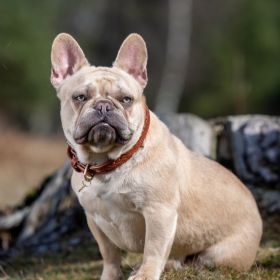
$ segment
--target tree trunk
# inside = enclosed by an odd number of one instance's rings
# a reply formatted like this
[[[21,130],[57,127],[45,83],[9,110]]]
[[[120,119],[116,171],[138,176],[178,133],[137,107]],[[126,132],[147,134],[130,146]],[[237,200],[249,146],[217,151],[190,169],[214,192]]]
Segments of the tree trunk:
[[[61,249],[60,239],[63,235],[71,233],[80,228],[84,220],[83,211],[79,205],[70,185],[70,178],[72,173],[72,169],[69,163],[65,163],[61,168],[52,175],[44,180],[41,186],[35,194],[33,198],[29,198],[20,206],[15,209],[12,213],[0,216],[0,237],[2,240],[2,251],[0,246],[0,256],[13,255],[23,250],[32,250],[38,252],[42,252]],[[70,243],[74,241],[69,240]]]
[[[188,114],[167,114],[159,116],[168,125],[173,133],[180,137],[186,146],[195,151],[209,157],[215,158],[223,164],[234,171],[253,192],[264,217],[271,214],[280,214],[280,118],[265,116],[240,116],[215,119],[209,122],[203,120],[196,116]],[[87,233],[83,211],[71,189],[70,180],[72,169],[67,162],[56,172],[45,180],[33,198],[29,198],[12,212],[0,215],[0,253],[0,257],[14,255],[23,250],[42,252],[63,249],[63,246],[79,244],[80,240],[70,235],[82,228]],[[60,242],[62,238],[64,243]]]
[[[155,111],[158,113],[162,113],[177,112],[180,100],[183,93],[185,79],[190,49],[191,25],[191,16],[192,0],[169,0],[168,36],[167,41],[167,50],[165,60],[165,65],[159,90],[157,97]]]

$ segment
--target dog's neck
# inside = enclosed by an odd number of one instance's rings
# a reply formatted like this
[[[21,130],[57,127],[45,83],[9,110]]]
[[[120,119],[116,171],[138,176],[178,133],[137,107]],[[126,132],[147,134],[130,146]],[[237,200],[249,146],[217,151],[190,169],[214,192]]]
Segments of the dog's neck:
[[[108,155],[108,153],[95,153],[92,161],[92,165],[102,165],[108,161],[109,160]]]

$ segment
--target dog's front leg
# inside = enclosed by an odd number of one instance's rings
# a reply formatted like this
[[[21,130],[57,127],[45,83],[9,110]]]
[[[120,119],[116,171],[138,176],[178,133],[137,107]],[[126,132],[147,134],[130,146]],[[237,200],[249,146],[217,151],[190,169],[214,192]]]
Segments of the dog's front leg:
[[[122,279],[122,274],[120,264],[121,266],[121,253],[120,249],[115,246],[105,235],[99,228],[95,223],[92,216],[90,214],[86,214],[87,221],[89,228],[97,242],[99,247],[99,249],[103,259],[103,269],[101,277],[101,280],[118,280]]]
[[[169,205],[167,206],[159,204],[155,204],[151,207],[146,208],[143,212],[145,220],[146,227],[145,244],[144,249],[143,262],[136,274],[130,276],[128,280],[157,280],[159,279],[169,255],[173,242],[176,230],[177,220],[177,211]]]

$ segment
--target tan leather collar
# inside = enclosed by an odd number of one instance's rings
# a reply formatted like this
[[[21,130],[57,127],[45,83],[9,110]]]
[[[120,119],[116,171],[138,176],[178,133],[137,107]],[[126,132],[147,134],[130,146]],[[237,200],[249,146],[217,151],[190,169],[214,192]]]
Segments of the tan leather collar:
[[[109,172],[115,169],[120,166],[127,161],[132,157],[134,153],[136,153],[143,143],[148,131],[150,123],[150,114],[149,110],[147,106],[145,106],[145,116],[144,125],[141,136],[140,137],[134,146],[127,152],[119,157],[118,159],[114,160],[110,160],[101,165],[94,165],[81,163],[78,159],[76,153],[73,148],[69,145],[68,146],[67,153],[71,161],[71,164],[74,170],[81,173],[82,171],[84,174],[84,176],[87,181],[90,181],[96,174],[100,174]]]

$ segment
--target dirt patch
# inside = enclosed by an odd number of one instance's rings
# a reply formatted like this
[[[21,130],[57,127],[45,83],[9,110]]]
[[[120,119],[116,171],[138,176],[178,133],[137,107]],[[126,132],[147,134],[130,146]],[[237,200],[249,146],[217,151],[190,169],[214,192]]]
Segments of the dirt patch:
[[[29,134],[13,130],[7,130],[1,135],[0,142],[0,155],[1,159],[0,168],[0,209],[1,209],[18,204],[24,197],[27,193],[37,188],[42,179],[58,168],[66,159],[66,144],[63,136],[59,137],[50,137],[48,138]]]

